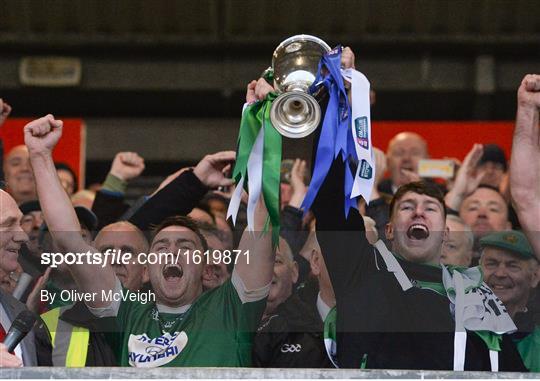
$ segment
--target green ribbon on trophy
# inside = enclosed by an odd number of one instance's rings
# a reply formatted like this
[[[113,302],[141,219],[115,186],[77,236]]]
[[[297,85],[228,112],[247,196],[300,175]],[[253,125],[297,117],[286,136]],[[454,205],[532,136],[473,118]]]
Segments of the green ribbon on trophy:
[[[263,230],[268,232],[269,222],[272,226],[272,242],[275,247],[279,243],[280,221],[280,172],[282,152],[282,138],[272,125],[270,118],[270,110],[273,100],[278,96],[272,92],[267,95],[265,99],[246,106],[243,112],[240,128],[236,162],[233,173],[233,178],[236,183],[236,188],[231,199],[227,215],[228,219],[231,215],[235,224],[243,189],[247,191],[249,196],[247,209],[248,231],[254,231],[254,214],[257,203],[262,193],[262,195],[270,217]]]

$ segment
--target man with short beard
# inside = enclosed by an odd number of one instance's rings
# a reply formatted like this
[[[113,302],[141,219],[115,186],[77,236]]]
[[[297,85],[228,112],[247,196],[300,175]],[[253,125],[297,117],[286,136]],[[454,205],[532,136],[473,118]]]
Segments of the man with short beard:
[[[199,260],[207,248],[206,241],[191,219],[184,217],[172,217],[164,221],[156,228],[150,251],[154,253],[175,253],[148,264],[150,282],[155,295],[155,301],[122,299],[122,288],[112,269],[98,264],[71,265],[70,269],[79,286],[79,291],[99,296],[86,304],[96,316],[114,316],[118,327],[116,341],[121,344],[120,364],[141,367],[172,366],[248,366],[252,363],[250,354],[253,332],[263,312],[271,278],[274,258],[271,242],[271,231],[263,232],[268,214],[261,199],[256,212],[255,227],[259,234],[245,232],[239,247],[242,254],[249,250],[250,255],[238,255],[231,279],[218,288],[203,294],[202,281],[203,263]],[[24,128],[25,142],[28,148],[37,182],[38,193],[47,223],[56,243],[65,251],[78,252],[97,252],[94,248],[84,242],[71,204],[58,179],[52,159],[52,151],[60,138],[63,123],[50,115],[28,123]],[[209,157],[194,168],[193,174],[210,187],[231,186],[232,180],[224,177],[222,169],[235,158],[234,152],[223,152]],[[118,296],[113,301],[102,299],[103,293]]]

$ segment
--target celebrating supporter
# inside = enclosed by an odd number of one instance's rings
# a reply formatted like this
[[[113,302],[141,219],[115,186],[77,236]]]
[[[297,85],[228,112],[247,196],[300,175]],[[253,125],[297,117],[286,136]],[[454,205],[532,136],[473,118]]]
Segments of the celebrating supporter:
[[[293,258],[292,253],[286,242],[282,239],[278,248],[274,268],[274,275],[264,316],[254,340],[253,359],[255,366],[260,367],[285,368],[314,367],[331,367],[331,363],[326,353],[323,336],[323,322],[332,305],[327,306],[317,293],[312,297],[301,298],[298,292],[294,292],[294,285],[298,279],[298,267]],[[320,252],[316,248],[316,238],[314,237],[306,242],[305,255],[312,260],[312,269],[317,277],[321,276],[323,264],[321,264]]]
[[[531,247],[523,233],[515,231],[491,233],[479,240],[483,249],[480,263],[486,282],[504,304],[506,309],[518,327],[518,331],[512,335],[526,367],[531,371],[540,372],[540,325],[535,324],[533,312],[528,309],[528,303],[534,288],[538,285],[540,277],[538,261],[533,252]]]
[[[139,230],[136,226],[126,221],[121,221],[106,226],[99,232],[95,239],[94,244],[95,248],[101,253],[109,251],[114,251],[117,253],[130,253],[136,255],[148,252],[148,242],[143,232]],[[123,263],[118,263],[110,264],[123,287],[132,291],[137,291],[141,289],[144,283],[149,282],[147,266],[136,259]]]
[[[540,254],[540,144],[540,129],[538,125],[540,104],[540,75],[535,74],[526,76],[521,83],[518,92],[516,124],[514,132],[510,171],[510,186],[512,198],[519,220],[537,258]]]
[[[4,160],[3,167],[6,185],[6,190],[15,200],[19,204],[28,201],[34,200],[37,198],[34,178],[30,164],[28,149],[22,144],[11,149],[7,154]]]
[[[100,229],[119,220],[123,214],[127,212],[130,207],[125,201],[125,194],[128,182],[139,176],[145,168],[144,159],[134,152],[118,152],[115,156],[108,174],[100,190],[98,191],[92,205],[92,210],[97,216],[100,223],[98,227]]]
[[[93,317],[82,301],[75,303],[70,298],[43,314],[42,318],[46,325],[52,333],[52,357],[53,365],[58,366],[76,367],[85,366],[113,366],[118,364],[113,350],[108,343],[104,333],[107,329],[103,321]],[[98,234],[94,242],[95,247],[102,253],[109,252],[138,254],[148,252],[148,244],[143,233],[130,223],[124,221],[105,226]],[[124,288],[134,291],[138,291],[148,279],[146,266],[137,261],[138,257],[134,255],[134,260],[124,263],[106,264],[112,268]],[[77,291],[77,286],[69,274],[65,265],[61,265],[58,270],[53,272],[52,280],[55,284],[57,301],[61,301],[62,290],[68,290]],[[86,223],[79,217],[81,227],[92,223],[92,221]],[[74,209],[80,214],[80,206]],[[96,219],[93,223],[94,229],[97,224]],[[87,220],[91,212],[87,210]],[[51,293],[51,286],[47,290]]]
[[[479,239],[489,233],[499,231],[509,230],[512,224],[509,222],[508,205],[504,198],[497,189],[488,186],[480,185],[472,194],[464,199],[459,210],[459,215],[467,225],[471,226],[475,239],[475,253],[474,257],[476,261],[479,255],[478,250]]]
[[[483,154],[478,163],[478,169],[485,173],[481,183],[488,185],[500,190],[505,176],[507,172],[507,163],[505,154],[501,147],[495,144],[486,144],[483,149]]]
[[[375,245],[375,252],[364,236],[357,232],[364,230],[363,220],[356,210],[351,210],[346,218],[341,207],[344,196],[340,189],[344,176],[344,164],[339,157],[334,162],[321,188],[313,206],[317,224],[317,237],[329,271],[336,297],[337,317],[337,357],[340,367],[357,368],[480,370],[525,370],[511,338],[500,333],[513,331],[515,327],[499,300],[489,297],[491,292],[481,281],[481,272],[477,267],[465,271],[439,266],[443,242],[448,238],[445,223],[446,212],[442,193],[437,186],[429,183],[415,182],[401,186],[395,194],[390,207],[390,221],[386,229],[386,235],[391,244],[391,251],[379,240]],[[472,300],[473,296],[479,305],[463,305],[462,299]]]
[[[473,263],[476,264],[479,257],[479,239],[483,236],[492,232],[506,230],[511,228],[508,212],[509,208],[503,196],[498,189],[488,185],[481,185],[486,175],[487,170],[478,164],[484,156],[484,147],[480,144],[475,144],[466,156],[456,175],[454,185],[450,191],[445,195],[445,203],[450,214],[459,216],[472,230],[475,239],[473,257]]]
[[[395,193],[398,187],[407,183],[420,180],[418,173],[418,163],[420,159],[428,158],[428,151],[427,142],[418,134],[411,132],[401,132],[392,138],[388,145],[387,154],[388,168],[390,172],[390,178],[382,181],[379,185],[379,191],[391,195]]]
[[[18,208],[16,202],[9,194],[2,190],[0,190],[0,230],[0,269],[5,273],[10,273],[17,270],[18,266],[17,259],[19,248],[29,239],[19,223],[23,215]],[[42,358],[39,362],[36,351],[35,342],[47,337],[41,328],[36,328],[29,333],[15,349],[13,353],[8,353],[7,348],[2,344],[0,344],[0,367],[34,366],[39,364],[44,365],[51,364]],[[3,342],[6,335],[10,328],[12,323],[20,312],[26,310],[25,306],[10,295],[0,288],[0,311],[2,318],[0,321],[0,342]]]
[[[540,75],[535,74],[524,77],[518,90],[517,99],[517,113],[513,141],[512,154],[510,164],[510,188],[512,199],[519,221],[537,259],[540,261],[540,145],[539,111],[540,107]],[[532,370],[539,371],[538,363],[540,343],[540,331],[537,320],[533,333],[524,338],[517,344],[524,359],[525,364]]]
[[[180,253],[175,256],[164,256],[167,260],[147,266],[156,302],[144,303],[137,293],[132,300],[117,298],[108,300],[101,295],[126,295],[112,269],[94,264],[70,265],[70,269],[79,286],[79,290],[89,295],[99,295],[95,299],[86,301],[93,313],[101,317],[114,316],[118,329],[116,336],[120,364],[145,367],[166,366],[246,366],[251,363],[250,357],[252,334],[263,311],[271,277],[273,262],[273,251],[271,247],[271,232],[263,230],[267,214],[261,200],[257,209],[255,227],[259,233],[254,235],[246,232],[239,246],[240,252],[248,252],[253,255],[239,255],[230,281],[207,293],[202,294],[202,276],[203,264],[196,261],[196,256],[206,250],[206,241],[191,219],[184,217],[170,217],[156,227],[150,250],[156,253]],[[54,170],[51,154],[61,135],[62,123],[50,114],[27,124],[24,129],[26,144],[31,154],[32,165],[37,179],[37,189],[48,226],[60,248],[75,252],[95,252],[94,248],[83,241],[74,212]],[[221,170],[211,170],[213,164],[222,158],[217,155],[194,169],[194,175],[204,176],[204,183],[214,186],[230,185],[230,179],[225,179]],[[232,159],[224,153],[225,159]]]

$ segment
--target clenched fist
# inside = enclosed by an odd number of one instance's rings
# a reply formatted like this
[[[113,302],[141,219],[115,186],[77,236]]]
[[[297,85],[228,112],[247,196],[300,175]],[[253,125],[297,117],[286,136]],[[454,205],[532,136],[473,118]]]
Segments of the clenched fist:
[[[529,74],[524,77],[518,90],[518,105],[521,107],[540,108],[540,74]]]
[[[128,181],[139,176],[143,171],[145,167],[144,160],[141,156],[134,152],[118,152],[113,161],[110,172],[111,174],[124,181]]]
[[[55,119],[53,115],[49,114],[44,117],[35,120],[27,124],[24,128],[24,135],[25,143],[31,155],[42,154],[50,155],[58,142],[62,134],[63,122],[60,120]]]

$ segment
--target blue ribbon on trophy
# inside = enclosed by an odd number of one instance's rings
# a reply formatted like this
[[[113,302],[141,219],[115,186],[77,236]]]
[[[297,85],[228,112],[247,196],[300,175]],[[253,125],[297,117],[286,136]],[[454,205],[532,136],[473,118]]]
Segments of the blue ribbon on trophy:
[[[342,47],[338,46],[321,58],[316,79],[310,89],[313,94],[322,85],[328,90],[329,100],[322,126],[312,178],[308,191],[301,206],[306,211],[310,208],[334,160],[340,155],[345,165],[345,177],[343,186],[345,198],[344,209],[346,217],[351,207],[357,208],[357,197],[362,196],[369,202],[374,176],[373,159],[372,155],[369,106],[369,82],[364,75],[353,69],[342,70],[340,66]],[[351,82],[352,102],[351,106],[344,83],[344,79]],[[350,162],[356,164],[356,174],[352,172]]]

